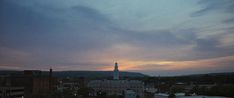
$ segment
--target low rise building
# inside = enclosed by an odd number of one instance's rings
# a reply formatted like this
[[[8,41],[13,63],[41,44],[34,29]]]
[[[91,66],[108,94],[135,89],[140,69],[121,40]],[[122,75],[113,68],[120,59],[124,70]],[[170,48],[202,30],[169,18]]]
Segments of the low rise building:
[[[24,87],[0,87],[0,98],[24,98]]]
[[[136,80],[93,80],[95,81],[91,81],[88,85],[88,87],[90,87],[94,89],[94,91],[99,92],[99,91],[106,92],[108,96],[109,95],[122,95],[124,90],[130,89],[137,93],[137,95],[142,96],[143,96],[144,89],[143,82]]]
[[[23,92],[24,98],[33,98],[34,95],[47,95],[49,94],[56,89],[57,81],[58,80],[54,77],[52,77],[52,69],[50,69],[49,75],[45,74],[44,74],[39,70],[26,70],[23,72],[19,72],[6,75],[0,76],[0,78],[1,96],[5,96],[0,98],[16,98],[14,97],[6,97],[6,96],[10,96],[13,94],[15,97],[15,94],[19,94],[19,95],[16,96],[21,96],[20,94],[23,94],[20,92]],[[22,88],[20,89],[18,88]],[[22,89],[23,88],[23,91]]]
[[[136,92],[135,92],[132,90],[125,90],[124,93],[124,98],[137,98],[137,96]]]

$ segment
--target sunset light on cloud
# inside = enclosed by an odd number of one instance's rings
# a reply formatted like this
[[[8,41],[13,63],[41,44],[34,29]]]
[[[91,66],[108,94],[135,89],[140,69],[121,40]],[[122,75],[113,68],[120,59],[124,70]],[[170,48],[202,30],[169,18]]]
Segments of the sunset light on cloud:
[[[0,3],[0,59],[0,70],[4,70],[8,69],[12,70],[35,69],[45,70],[51,67],[55,70],[113,70],[114,62],[118,62],[120,71],[136,71],[151,75],[167,75],[188,74],[199,73],[222,72],[227,72],[234,71],[234,0],[140,0],[103,0],[99,1],[87,0],[12,0],[1,0]]]
[[[234,56],[227,56],[229,57],[224,57],[208,59],[199,60],[189,61],[123,61],[119,64],[121,64],[120,69],[126,71],[141,71],[145,70],[152,71],[157,70],[155,71],[162,70],[166,71],[181,70],[199,70],[208,69],[213,70],[213,71],[218,69],[222,69],[222,67],[229,67],[231,72],[233,65],[230,64],[234,63]],[[103,70],[113,70],[113,66],[109,65],[111,66],[106,66],[100,69]]]

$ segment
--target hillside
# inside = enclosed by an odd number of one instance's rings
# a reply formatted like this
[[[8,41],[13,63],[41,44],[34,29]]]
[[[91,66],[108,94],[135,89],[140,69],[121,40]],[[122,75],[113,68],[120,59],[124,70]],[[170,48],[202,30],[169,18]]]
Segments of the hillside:
[[[64,78],[67,77],[85,77],[89,78],[93,77],[91,78],[100,77],[112,77],[113,73],[112,71],[54,71],[53,74],[53,76],[58,77]],[[144,77],[148,75],[140,74],[142,73],[132,72],[120,72],[120,77]],[[23,72],[21,71],[9,71],[3,70],[5,71],[0,71],[0,75],[13,74],[23,74]],[[43,71],[43,74],[47,74],[49,72],[47,71]]]

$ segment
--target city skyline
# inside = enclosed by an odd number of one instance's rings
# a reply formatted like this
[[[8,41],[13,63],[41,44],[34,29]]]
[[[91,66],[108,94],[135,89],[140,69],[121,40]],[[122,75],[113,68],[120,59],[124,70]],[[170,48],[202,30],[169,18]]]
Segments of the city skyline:
[[[20,0],[1,0],[0,3],[0,59],[0,70],[16,70],[33,69],[46,70],[51,67],[56,71],[69,70],[77,70],[112,71],[114,62],[118,62],[120,71],[135,71],[150,75],[171,75],[194,74],[205,73],[228,72],[234,72],[234,66],[234,0],[175,0],[171,1],[159,0],[126,0],[122,1],[110,0],[97,1],[87,0]]]

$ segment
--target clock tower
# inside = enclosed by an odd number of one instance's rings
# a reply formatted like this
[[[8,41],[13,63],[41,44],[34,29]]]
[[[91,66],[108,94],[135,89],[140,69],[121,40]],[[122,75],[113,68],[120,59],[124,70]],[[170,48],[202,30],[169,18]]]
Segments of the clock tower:
[[[113,78],[115,80],[119,80],[119,76],[118,63],[116,62],[114,67]]]

